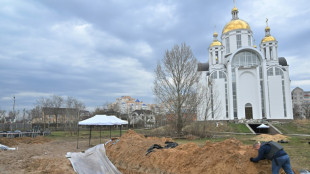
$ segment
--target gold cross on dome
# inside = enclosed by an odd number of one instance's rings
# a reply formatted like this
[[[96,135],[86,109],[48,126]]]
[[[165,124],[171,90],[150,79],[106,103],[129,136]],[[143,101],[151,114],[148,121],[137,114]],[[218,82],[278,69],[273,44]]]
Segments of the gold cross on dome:
[[[268,26],[268,18],[266,18],[266,26]]]

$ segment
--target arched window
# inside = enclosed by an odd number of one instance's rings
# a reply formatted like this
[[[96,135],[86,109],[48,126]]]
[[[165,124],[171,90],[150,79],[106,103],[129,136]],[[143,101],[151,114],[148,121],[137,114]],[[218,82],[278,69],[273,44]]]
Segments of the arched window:
[[[259,56],[256,52],[248,51],[240,51],[242,52],[238,52],[234,57],[232,62],[232,66],[236,67],[239,66],[246,66],[244,67],[251,66],[256,66],[261,64],[259,57]]]

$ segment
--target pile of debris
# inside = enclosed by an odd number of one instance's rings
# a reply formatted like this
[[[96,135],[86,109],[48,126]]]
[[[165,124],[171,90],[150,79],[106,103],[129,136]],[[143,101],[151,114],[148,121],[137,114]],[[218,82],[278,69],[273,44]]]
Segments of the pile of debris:
[[[152,153],[145,154],[154,144],[164,147],[166,142],[173,142],[173,140],[169,138],[146,137],[131,130],[130,130],[121,137],[117,143],[106,144],[107,155],[112,162],[123,174],[144,173],[176,173],[180,174],[195,173],[227,173],[236,174],[242,173],[255,174],[259,173],[262,174],[271,172],[271,162],[266,160],[255,163],[250,162],[249,158],[257,156],[257,151],[253,149],[251,145],[245,145],[237,139],[230,139],[220,142],[212,143],[207,141],[205,145],[201,147],[194,143],[181,144],[172,148],[167,148],[153,149]]]

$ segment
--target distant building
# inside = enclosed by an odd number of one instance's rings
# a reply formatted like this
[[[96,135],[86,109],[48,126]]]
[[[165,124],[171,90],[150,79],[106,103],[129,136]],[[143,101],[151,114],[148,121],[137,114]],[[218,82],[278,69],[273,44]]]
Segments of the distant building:
[[[153,127],[156,121],[155,118],[155,116],[151,110],[134,110],[130,115],[130,124],[133,125],[141,126],[146,127]]]
[[[57,108],[43,107],[42,110],[42,115],[41,117],[37,117],[32,119],[32,124],[41,124],[52,125],[57,123],[58,124],[73,123],[90,117],[90,112],[85,110],[81,110],[74,108]]]
[[[305,117],[305,114],[310,111],[308,111],[310,108],[310,91],[305,91],[301,88],[300,87],[296,87],[296,88],[292,90],[291,95],[293,104],[293,108],[295,116],[300,116],[301,118]]]
[[[278,41],[271,35],[270,28],[267,23],[265,30],[265,36],[261,41],[258,49],[253,40],[253,32],[247,22],[238,18],[238,9],[235,7],[231,10],[232,18],[224,27],[221,34],[221,40],[217,40],[218,33],[214,32],[213,36],[214,38],[208,49],[209,53],[209,62],[198,64],[198,70],[203,71],[205,84],[212,81],[211,93],[212,100],[210,108],[206,114],[206,103],[202,103],[198,108],[197,119],[202,120],[207,113],[209,115],[208,120],[227,120],[250,119],[266,119],[270,120],[287,119],[293,119],[292,104],[290,93],[290,86],[289,67],[285,58],[278,56]],[[219,107],[216,114],[214,104],[217,100]]]
[[[121,97],[116,99],[116,102],[109,105],[108,108],[111,109],[117,110],[122,114],[128,114],[135,110],[151,110],[153,106],[153,104],[146,104],[138,99],[133,98],[130,96],[123,96]]]

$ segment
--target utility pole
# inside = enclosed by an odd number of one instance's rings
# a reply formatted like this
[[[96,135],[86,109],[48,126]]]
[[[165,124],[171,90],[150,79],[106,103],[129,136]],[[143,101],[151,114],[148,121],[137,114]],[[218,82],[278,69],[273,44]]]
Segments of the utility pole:
[[[23,130],[25,130],[25,113],[26,111],[24,107],[23,112]]]
[[[15,96],[13,96],[13,116],[15,120]]]

